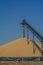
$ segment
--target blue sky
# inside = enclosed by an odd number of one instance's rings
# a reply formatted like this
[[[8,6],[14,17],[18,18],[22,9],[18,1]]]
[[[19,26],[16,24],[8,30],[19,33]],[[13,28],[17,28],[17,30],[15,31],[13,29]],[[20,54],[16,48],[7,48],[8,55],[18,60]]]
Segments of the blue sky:
[[[24,18],[25,19],[26,19],[29,24],[32,25],[43,37],[43,0],[0,0],[0,45],[1,45],[8,42],[19,38],[22,37],[22,31],[21,24],[20,24]]]

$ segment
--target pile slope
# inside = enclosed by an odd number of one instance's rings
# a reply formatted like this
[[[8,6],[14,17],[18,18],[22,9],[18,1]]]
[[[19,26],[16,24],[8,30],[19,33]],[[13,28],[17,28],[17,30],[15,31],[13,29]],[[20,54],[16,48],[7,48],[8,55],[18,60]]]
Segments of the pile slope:
[[[36,47],[35,48],[35,53],[33,53],[33,51],[34,47],[33,49],[34,43],[30,40],[29,39],[27,43],[27,39],[25,38],[22,38],[18,39],[14,41],[8,43],[4,45],[0,46],[0,57],[32,57],[36,56],[34,57],[41,56],[41,54],[40,50]],[[36,44],[41,48],[41,44],[39,43]]]

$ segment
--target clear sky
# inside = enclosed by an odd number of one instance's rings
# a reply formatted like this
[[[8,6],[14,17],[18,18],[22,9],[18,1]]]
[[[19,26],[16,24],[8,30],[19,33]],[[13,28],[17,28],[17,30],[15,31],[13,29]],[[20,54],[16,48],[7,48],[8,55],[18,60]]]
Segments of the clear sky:
[[[22,24],[20,24],[24,18],[25,19],[26,19],[29,24],[32,25],[43,37],[43,0],[0,0],[0,45],[1,45],[8,42],[16,39],[22,37],[22,33],[21,28],[22,30],[21,25]]]

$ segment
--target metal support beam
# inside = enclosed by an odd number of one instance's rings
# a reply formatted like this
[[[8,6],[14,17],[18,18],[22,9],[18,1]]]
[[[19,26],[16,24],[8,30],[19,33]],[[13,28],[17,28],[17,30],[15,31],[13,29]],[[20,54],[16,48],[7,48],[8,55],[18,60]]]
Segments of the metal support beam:
[[[25,28],[23,24],[22,26],[22,31],[23,39],[25,36]]]
[[[29,31],[27,26],[27,42],[29,45]]]
[[[29,39],[29,31],[27,26],[27,39]]]
[[[33,42],[33,53],[35,54],[35,46]],[[34,31],[33,33],[33,40],[34,42]]]
[[[43,41],[40,42],[42,43],[41,46],[42,51],[41,55],[43,56]]]

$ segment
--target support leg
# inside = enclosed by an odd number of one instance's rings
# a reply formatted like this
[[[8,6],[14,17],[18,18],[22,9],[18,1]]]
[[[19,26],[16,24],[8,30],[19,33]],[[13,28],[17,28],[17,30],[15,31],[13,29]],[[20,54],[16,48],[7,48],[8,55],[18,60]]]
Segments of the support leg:
[[[22,31],[23,39],[25,36],[25,28],[23,24],[22,26]]]

